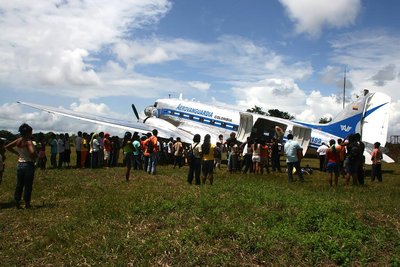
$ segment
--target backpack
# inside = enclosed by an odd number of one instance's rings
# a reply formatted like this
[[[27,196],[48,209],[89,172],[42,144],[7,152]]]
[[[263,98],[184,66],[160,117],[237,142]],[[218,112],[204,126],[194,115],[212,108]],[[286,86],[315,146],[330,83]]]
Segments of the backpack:
[[[193,151],[197,146],[199,143],[197,143],[194,147],[189,150],[187,154],[189,159],[191,160],[195,158]]]
[[[221,156],[221,149],[217,146],[215,146],[214,149],[214,158],[220,158]]]

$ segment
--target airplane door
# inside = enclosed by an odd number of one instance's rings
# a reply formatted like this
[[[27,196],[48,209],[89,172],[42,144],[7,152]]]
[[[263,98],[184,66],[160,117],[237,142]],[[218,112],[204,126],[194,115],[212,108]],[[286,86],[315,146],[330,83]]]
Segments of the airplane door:
[[[239,127],[237,133],[237,140],[241,142],[245,142],[247,138],[251,134],[253,126],[253,115],[249,113],[240,112],[240,120]]]
[[[292,131],[293,136],[294,136],[293,140],[297,141],[303,149],[303,155],[305,155],[309,144],[311,139],[311,129],[297,126],[293,126]]]

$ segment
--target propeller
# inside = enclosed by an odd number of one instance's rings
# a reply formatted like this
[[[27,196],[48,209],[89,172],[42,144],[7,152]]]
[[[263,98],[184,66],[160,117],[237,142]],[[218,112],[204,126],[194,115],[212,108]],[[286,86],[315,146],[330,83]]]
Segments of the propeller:
[[[131,106],[134,113],[138,121],[139,121],[139,115],[136,108],[134,104],[131,105]]]

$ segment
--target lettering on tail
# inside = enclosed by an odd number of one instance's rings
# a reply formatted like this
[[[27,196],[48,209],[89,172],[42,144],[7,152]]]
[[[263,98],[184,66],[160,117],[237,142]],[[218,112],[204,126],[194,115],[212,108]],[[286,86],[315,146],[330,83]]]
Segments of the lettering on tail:
[[[353,128],[351,126],[345,125],[340,125],[341,130],[347,132],[348,132]]]

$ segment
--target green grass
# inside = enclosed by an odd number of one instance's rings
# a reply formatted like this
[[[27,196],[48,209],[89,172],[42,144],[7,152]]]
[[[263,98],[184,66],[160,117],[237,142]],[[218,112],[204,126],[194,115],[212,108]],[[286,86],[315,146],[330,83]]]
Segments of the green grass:
[[[328,185],[327,174],[316,171],[310,176],[306,176],[306,182],[288,184],[286,174],[259,175],[227,174],[225,170],[216,172],[214,186],[189,186],[186,182],[187,167],[175,171],[169,166],[160,166],[158,176],[149,176],[143,172],[133,171],[129,183],[124,180],[124,168],[89,170],[49,170],[36,172],[32,199],[33,209],[16,210],[12,203],[15,180],[15,166],[16,158],[9,154],[3,182],[0,186],[0,266],[86,265],[131,266],[163,265],[178,266],[208,265],[212,266],[297,265],[355,265],[400,266],[400,184],[398,164],[384,165],[384,183],[368,183],[363,187],[344,186],[343,179],[336,189]],[[304,164],[317,167],[317,159],[305,159]]]

